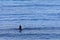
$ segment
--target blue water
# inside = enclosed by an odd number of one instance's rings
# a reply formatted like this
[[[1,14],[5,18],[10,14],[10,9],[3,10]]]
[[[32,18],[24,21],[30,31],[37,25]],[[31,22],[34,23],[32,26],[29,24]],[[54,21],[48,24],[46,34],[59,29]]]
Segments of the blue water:
[[[60,0],[0,0],[0,40],[21,40],[19,39],[24,40],[60,40]],[[18,28],[21,23],[23,29],[22,32],[19,32]]]

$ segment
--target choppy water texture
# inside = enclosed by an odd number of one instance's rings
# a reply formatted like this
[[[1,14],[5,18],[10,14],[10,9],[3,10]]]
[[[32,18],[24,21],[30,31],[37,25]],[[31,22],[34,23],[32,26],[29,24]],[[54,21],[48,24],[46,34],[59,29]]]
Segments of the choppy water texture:
[[[0,40],[60,40],[60,0],[0,0]],[[23,29],[22,32],[19,32],[18,28],[21,23]]]

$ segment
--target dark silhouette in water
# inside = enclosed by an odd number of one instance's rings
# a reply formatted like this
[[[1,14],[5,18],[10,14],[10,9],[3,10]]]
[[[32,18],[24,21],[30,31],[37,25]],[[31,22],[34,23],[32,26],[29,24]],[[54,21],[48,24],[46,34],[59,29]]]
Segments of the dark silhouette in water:
[[[19,28],[19,32],[23,31],[22,30],[22,26],[20,24]]]

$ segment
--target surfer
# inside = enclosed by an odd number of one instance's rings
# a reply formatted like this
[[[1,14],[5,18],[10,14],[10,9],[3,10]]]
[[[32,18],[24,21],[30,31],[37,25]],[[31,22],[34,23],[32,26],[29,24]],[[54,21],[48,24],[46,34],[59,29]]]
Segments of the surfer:
[[[20,24],[19,29],[20,33],[22,30],[22,26]]]

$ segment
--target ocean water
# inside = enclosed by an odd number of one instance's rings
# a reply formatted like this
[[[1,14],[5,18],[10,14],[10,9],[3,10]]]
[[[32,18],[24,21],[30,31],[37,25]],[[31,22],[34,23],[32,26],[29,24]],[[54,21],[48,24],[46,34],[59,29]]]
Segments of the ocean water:
[[[0,0],[0,40],[60,40],[60,0]],[[19,25],[22,25],[22,32],[19,32],[18,27],[19,29]]]

